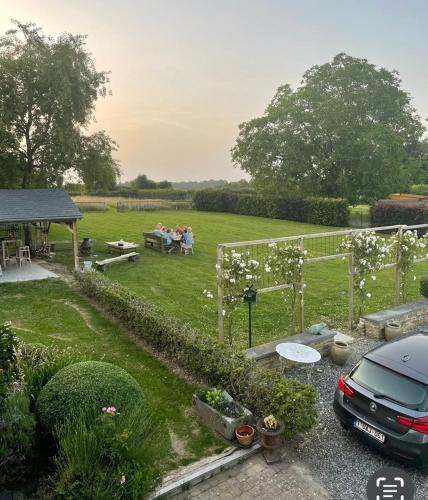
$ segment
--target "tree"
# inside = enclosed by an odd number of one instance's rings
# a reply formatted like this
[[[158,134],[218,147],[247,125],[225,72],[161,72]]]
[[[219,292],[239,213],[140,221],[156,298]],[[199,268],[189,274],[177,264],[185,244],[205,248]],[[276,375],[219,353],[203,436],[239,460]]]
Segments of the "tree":
[[[100,189],[105,190],[113,189],[120,174],[119,164],[112,158],[112,151],[116,150],[116,143],[107,136],[103,130],[88,137],[83,137],[81,147],[76,166],[76,170],[80,172],[80,176],[89,192]]]
[[[287,84],[279,87],[273,99],[262,116],[240,125],[238,138],[232,150],[232,161],[253,177],[256,185],[282,191],[292,190],[298,193],[347,198],[351,203],[363,197],[367,200],[379,198],[397,190],[401,191],[409,184],[420,169],[420,142],[424,129],[411,104],[409,94],[401,89],[398,73],[379,68],[363,59],[354,58],[342,53],[335,56],[332,62],[313,67],[304,74],[302,84],[294,91]]]
[[[157,184],[155,181],[148,179],[147,175],[143,174],[138,176],[136,176],[138,177],[131,182],[132,186],[138,189],[155,189],[157,188]]]
[[[160,189],[171,189],[172,187],[172,183],[170,181],[164,180],[157,183],[157,187]]]
[[[104,176],[110,167],[109,176],[117,175],[117,165],[111,157],[112,141],[102,132],[89,137],[82,134],[82,130],[92,120],[97,98],[107,94],[108,73],[96,71],[92,58],[85,46],[85,37],[80,35],[64,34],[55,39],[46,36],[33,24],[24,24],[14,21],[16,27],[0,38],[0,151],[17,161],[15,168],[18,173],[20,188],[60,186],[65,172],[72,168],[88,178],[89,164],[84,160],[90,147],[95,167]],[[0,168],[4,174],[6,166],[0,161]],[[99,169],[102,160],[104,167]]]

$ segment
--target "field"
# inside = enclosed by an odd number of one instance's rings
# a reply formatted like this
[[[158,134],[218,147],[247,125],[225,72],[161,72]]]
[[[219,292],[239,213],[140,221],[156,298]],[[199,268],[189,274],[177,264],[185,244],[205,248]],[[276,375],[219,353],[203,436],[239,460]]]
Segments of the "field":
[[[147,402],[151,409],[159,438],[149,451],[152,458],[162,471],[184,464],[224,448],[224,444],[205,428],[193,417],[189,416],[192,395],[195,388],[172,373],[156,359],[137,347],[134,342],[117,326],[97,312],[86,300],[60,280],[47,280],[14,284],[6,283],[0,286],[0,323],[10,319],[18,336],[26,342],[54,345],[64,348],[72,347],[89,359],[97,359],[117,364],[133,375],[143,388]]]
[[[87,236],[96,240],[95,247],[98,256],[106,255],[105,241],[119,239],[141,243],[141,260],[138,264],[122,263],[111,267],[106,274],[183,321],[191,323],[206,335],[217,336],[216,287],[215,275],[216,247],[218,243],[322,232],[335,229],[300,223],[229,214],[188,211],[161,211],[154,213],[117,212],[111,209],[104,213],[88,213],[79,224],[79,237]],[[307,285],[306,292],[306,326],[323,321],[333,328],[345,328],[348,313],[347,298],[347,264],[338,260],[308,264],[305,271]],[[259,295],[257,304],[253,310],[253,343],[258,344],[286,336],[289,332],[289,322],[280,293]],[[172,228],[177,224],[192,225],[196,241],[195,254],[186,257],[179,255],[163,255],[143,247],[142,236],[143,231],[150,231],[158,221]],[[367,301],[368,312],[382,309],[392,305],[394,294],[392,270],[378,272],[378,280],[370,282],[371,299]],[[242,305],[235,323],[234,336],[236,344],[240,347],[247,346],[247,308]],[[418,281],[411,283],[409,300],[419,298]],[[54,228],[51,239],[63,239],[68,236],[60,229]],[[417,266],[418,275],[428,272],[428,265],[424,263]],[[213,291],[215,298],[210,301],[203,295],[204,288]],[[57,255],[58,260],[71,265],[70,255]]]

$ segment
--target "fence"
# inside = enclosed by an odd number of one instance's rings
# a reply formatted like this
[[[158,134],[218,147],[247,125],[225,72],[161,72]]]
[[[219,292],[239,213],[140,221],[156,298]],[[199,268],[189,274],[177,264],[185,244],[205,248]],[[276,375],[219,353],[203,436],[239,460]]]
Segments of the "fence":
[[[192,203],[189,201],[180,201],[158,200],[128,200],[126,201],[118,201],[116,206],[118,212],[132,211],[145,211],[168,210],[188,210],[192,209]]]
[[[266,257],[269,252],[269,245],[275,243],[283,243],[294,244],[307,252],[304,262],[301,281],[298,285],[300,289],[300,306],[299,322],[300,330],[304,332],[305,320],[304,267],[310,263],[317,263],[337,259],[347,259],[348,271],[348,325],[351,330],[353,326],[354,306],[354,277],[356,273],[353,253],[341,251],[342,244],[352,235],[359,233],[375,232],[389,238],[395,233],[399,235],[408,230],[416,230],[419,236],[428,234],[428,223],[410,226],[399,225],[311,234],[260,240],[218,244],[217,250],[218,312],[218,322],[219,340],[224,341],[224,292],[222,276],[223,276],[224,258],[226,252],[239,249],[248,253],[248,259],[253,259],[260,263],[266,262]],[[277,283],[273,275],[265,270],[264,266],[260,265],[258,273],[257,288],[258,293],[268,293],[289,288],[294,285],[288,283]],[[398,245],[396,252],[389,254],[384,263],[382,269],[396,268],[395,279],[395,301],[398,306],[400,302],[400,246]],[[428,255],[426,251],[420,250],[414,263],[428,261]]]
[[[82,211],[84,212],[95,211],[106,211],[108,207],[106,203],[104,202],[98,201],[94,202],[88,201],[84,201],[86,202],[75,202],[76,206]]]

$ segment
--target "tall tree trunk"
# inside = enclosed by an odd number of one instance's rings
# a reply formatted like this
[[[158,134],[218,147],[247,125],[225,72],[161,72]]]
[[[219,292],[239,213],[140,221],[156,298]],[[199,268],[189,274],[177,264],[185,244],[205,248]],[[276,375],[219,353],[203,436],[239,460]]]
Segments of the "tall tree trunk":
[[[31,153],[31,149],[27,148],[27,152],[29,149],[29,156],[27,156],[27,159],[23,174],[22,183],[22,189],[30,188],[31,183],[31,178],[33,170],[34,164],[33,166],[33,161]],[[31,224],[24,224],[24,235],[25,245],[29,245],[31,252],[33,252],[32,234],[31,229]]]

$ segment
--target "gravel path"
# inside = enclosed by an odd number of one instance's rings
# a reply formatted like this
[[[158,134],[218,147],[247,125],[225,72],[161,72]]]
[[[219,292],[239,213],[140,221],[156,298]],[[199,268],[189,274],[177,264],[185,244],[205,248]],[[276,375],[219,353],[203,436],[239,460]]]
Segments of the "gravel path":
[[[328,358],[324,358],[312,372],[312,382],[318,393],[318,406],[319,422],[311,432],[304,436],[304,440],[299,443],[296,450],[298,459],[307,464],[312,473],[330,493],[332,500],[366,500],[366,487],[368,479],[378,469],[385,466],[395,466],[406,470],[412,477],[416,486],[415,500],[428,500],[428,468],[424,471],[408,467],[384,456],[361,442],[351,433],[342,429],[335,416],[332,406],[334,391],[340,374],[350,369],[364,353],[376,346],[379,342],[367,339],[356,341],[352,346],[353,352],[350,359],[345,367],[339,367],[333,364]],[[287,375],[306,382],[306,371],[295,369]]]

